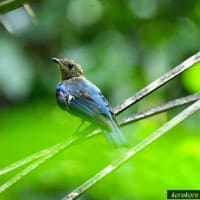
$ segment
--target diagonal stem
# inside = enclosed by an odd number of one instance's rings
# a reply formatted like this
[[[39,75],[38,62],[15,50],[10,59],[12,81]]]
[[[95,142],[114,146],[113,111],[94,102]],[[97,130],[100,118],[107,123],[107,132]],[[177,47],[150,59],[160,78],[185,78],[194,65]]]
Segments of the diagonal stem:
[[[198,100],[190,106],[188,107],[183,111],[177,115],[161,127],[151,135],[145,139],[140,143],[126,152],[122,154],[119,158],[110,164],[98,173],[78,187],[62,199],[63,200],[73,200],[77,198],[82,194],[92,187],[92,186],[98,182],[106,176],[118,168],[123,164],[125,163],[135,155],[144,149],[163,135],[168,131],[177,125],[181,122],[199,109],[200,109],[200,100]]]
[[[36,25],[37,23],[36,16],[34,11],[30,5],[31,4],[26,3],[25,5],[24,3],[24,7],[27,13],[30,17],[33,24]]]
[[[0,15],[0,22],[8,33],[13,34],[14,32],[14,31],[10,23],[6,20],[4,16]]]
[[[120,126],[124,126],[136,121],[152,116],[169,110],[186,104],[196,101],[200,99],[200,93],[195,93],[197,94],[194,94],[184,97],[173,100],[166,103],[149,109],[142,112],[137,113],[130,116],[121,120],[119,123]]]
[[[157,79],[150,84],[144,88],[142,89],[133,96],[127,99],[121,104],[115,107],[117,108],[114,109],[114,113],[117,114],[118,114],[122,112],[143,98],[159,88],[182,73],[186,70],[190,68],[195,64],[200,61],[200,52],[197,52],[197,53],[190,57],[180,64]]]
[[[39,153],[36,157],[38,158],[35,162],[31,164],[23,170],[18,173],[15,175],[10,179],[0,186],[0,193],[7,189],[8,188],[19,180],[26,175],[43,163],[47,160],[49,159],[66,148],[70,146],[79,139],[78,138],[76,135],[73,135],[72,137],[63,142],[53,146],[52,148],[40,152],[40,156],[39,158]],[[29,161],[31,161],[30,159]]]
[[[81,142],[85,137],[85,133],[89,133],[94,129],[93,126],[90,125],[77,134],[74,134],[69,138],[63,142],[59,143],[55,145],[50,148],[43,150],[24,159],[13,164],[7,167],[2,170],[0,170],[0,175],[4,174],[12,170],[20,167],[26,164],[35,160],[37,160],[31,164],[23,170],[21,171],[17,174],[4,183],[5,184],[0,185],[0,193],[4,191],[23,177],[28,174],[33,170],[49,159],[62,151],[67,148],[68,148],[74,144]]]
[[[17,168],[24,166],[24,165],[29,163],[35,160],[36,160],[41,157],[49,153],[48,152],[48,151],[52,151],[55,146],[57,146],[57,144],[52,147],[51,148],[42,150],[27,157],[10,165],[0,170],[0,175],[6,174],[7,173]]]

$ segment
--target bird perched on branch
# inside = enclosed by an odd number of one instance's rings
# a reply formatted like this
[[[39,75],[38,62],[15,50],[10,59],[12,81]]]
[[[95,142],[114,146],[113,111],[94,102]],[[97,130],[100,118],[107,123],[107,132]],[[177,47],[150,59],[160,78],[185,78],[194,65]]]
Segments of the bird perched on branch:
[[[101,128],[107,139],[110,143],[117,147],[127,146],[127,142],[124,136],[120,130],[111,107],[108,102],[102,94],[99,88],[92,83],[84,77],[82,67],[78,64],[77,64],[72,60],[64,59],[52,58],[53,61],[58,64],[60,69],[61,75],[61,80],[58,84],[56,88],[56,98],[58,103],[60,107],[70,113],[83,119],[91,122],[97,125]]]

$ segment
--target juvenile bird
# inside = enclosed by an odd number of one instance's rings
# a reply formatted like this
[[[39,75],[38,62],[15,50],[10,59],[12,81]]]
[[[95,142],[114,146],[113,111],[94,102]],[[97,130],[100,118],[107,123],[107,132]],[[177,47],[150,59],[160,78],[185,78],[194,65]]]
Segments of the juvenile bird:
[[[108,102],[102,94],[99,88],[92,83],[84,77],[82,67],[78,64],[76,64],[73,60],[65,59],[52,58],[53,61],[58,64],[60,69],[61,75],[61,80],[58,84],[56,88],[56,96],[57,102],[61,108],[76,116],[93,123],[97,125],[101,128],[107,139],[111,143],[116,147],[127,146],[127,142],[125,138],[119,128],[113,112],[111,107]]]

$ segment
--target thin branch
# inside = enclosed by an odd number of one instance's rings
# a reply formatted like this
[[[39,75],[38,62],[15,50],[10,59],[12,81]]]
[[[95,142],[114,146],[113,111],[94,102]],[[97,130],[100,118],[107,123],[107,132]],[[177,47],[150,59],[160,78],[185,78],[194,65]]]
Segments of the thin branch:
[[[44,156],[48,154],[54,150],[54,149],[58,147],[62,144],[63,144],[63,142],[52,146],[52,147],[45,149],[42,150],[27,157],[6,167],[0,170],[0,175],[6,174],[7,173],[13,170],[23,166],[26,164],[27,164]]]
[[[47,149],[41,151],[30,156],[7,167],[2,170],[0,170],[0,175],[7,173],[10,171],[20,167],[26,164],[35,160],[37,160],[31,164],[23,170],[11,178],[3,184],[0,187],[0,193],[4,191],[15,183],[36,168],[49,159],[62,151],[67,148],[68,148],[73,145],[80,142],[85,138],[85,134],[90,133],[93,129],[93,125],[91,125],[85,128],[77,134],[74,134],[69,138],[63,142],[57,144]]]
[[[27,13],[30,17],[33,24],[36,25],[37,23],[36,16],[31,6],[29,5],[31,4],[24,4],[24,7]]]
[[[50,158],[54,155],[55,155],[53,151],[52,154],[47,154],[42,157],[34,162],[34,163],[30,165],[23,170],[19,172],[19,173],[15,175],[10,179],[0,186],[0,193],[6,190],[7,189],[22,178],[23,177],[29,173],[40,165],[44,162]]]
[[[40,156],[39,158],[39,153],[36,157],[38,156],[39,159],[38,159],[33,163],[17,174],[0,186],[0,193],[4,191],[19,180],[23,177],[28,174],[33,170],[50,158],[59,153],[67,147],[71,146],[74,142],[78,140],[78,136],[76,135],[74,135],[70,138],[69,138],[65,141],[59,144],[55,145],[51,148],[44,151],[40,154],[41,158]],[[9,171],[9,170],[10,169],[6,170]],[[30,160],[29,161],[30,163]]]
[[[37,0],[3,0],[5,1],[0,2],[0,14],[2,14],[13,10],[24,5],[24,4],[29,3],[36,1],[39,1]]]
[[[43,150],[40,151],[25,158],[10,165],[0,170],[0,175],[6,174],[7,173],[11,171],[20,167],[24,166],[24,165],[29,163],[40,158],[41,157],[42,157],[47,154],[48,154],[47,151],[51,151],[52,147],[51,146],[51,148]],[[53,147],[56,146],[58,145],[54,145]]]
[[[12,27],[8,22],[3,16],[0,16],[0,22],[8,33],[13,34],[14,32],[14,31]]]
[[[177,125],[181,122],[199,109],[200,109],[200,100],[197,101],[183,111],[177,115],[161,127],[151,135],[145,139],[140,143],[126,152],[122,154],[119,158],[110,164],[94,176],[85,182],[74,190],[69,194],[62,199],[63,200],[73,200],[77,198],[82,194],[92,187],[95,184],[115,170],[125,163],[131,158],[138,153],[144,149],[163,135],[168,131]]]
[[[136,121],[152,116],[169,110],[186,104],[196,101],[200,99],[200,93],[198,93],[184,97],[173,100],[166,103],[141,112],[135,114],[121,120],[119,123],[120,126],[124,126]]]
[[[186,70],[190,68],[195,64],[200,61],[200,52],[198,52],[174,68],[166,73],[156,80],[138,92],[133,96],[127,99],[121,104],[117,106],[116,107],[114,110],[115,114],[119,114],[120,113],[126,109],[154,91],[168,82],[176,77],[182,73]]]

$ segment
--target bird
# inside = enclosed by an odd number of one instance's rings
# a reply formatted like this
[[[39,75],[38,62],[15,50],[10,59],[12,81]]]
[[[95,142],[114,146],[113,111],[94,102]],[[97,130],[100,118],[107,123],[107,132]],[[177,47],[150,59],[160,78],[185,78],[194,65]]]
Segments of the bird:
[[[115,147],[128,147],[128,143],[126,139],[120,129],[117,123],[113,110],[99,88],[85,77],[83,69],[80,65],[74,62],[73,60],[65,58],[60,59],[58,58],[51,58],[59,67],[61,76],[61,81],[57,84],[56,89],[56,99],[59,106],[64,110],[68,112],[73,115],[78,117],[85,121],[85,120],[90,122],[94,124],[100,128],[109,142]]]

